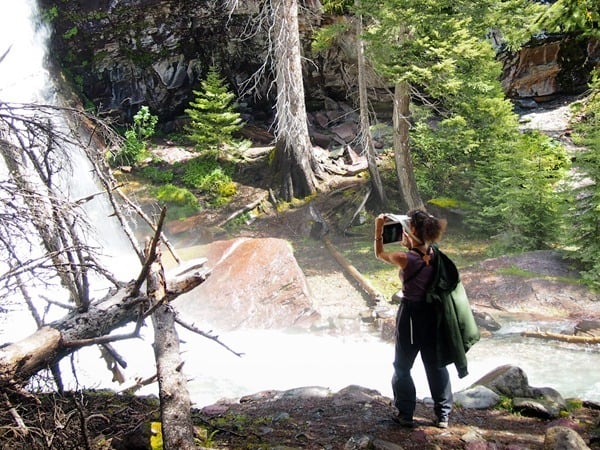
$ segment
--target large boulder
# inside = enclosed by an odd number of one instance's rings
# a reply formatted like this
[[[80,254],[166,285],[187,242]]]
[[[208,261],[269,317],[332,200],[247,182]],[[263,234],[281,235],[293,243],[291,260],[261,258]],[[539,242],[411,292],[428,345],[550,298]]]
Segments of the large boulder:
[[[211,273],[207,280],[192,291],[177,298],[172,304],[187,323],[192,323],[204,329],[212,329],[223,331],[254,328],[266,329],[308,328],[320,318],[319,314],[313,309],[306,280],[287,241],[274,238],[238,238],[238,239],[218,241],[199,248],[197,257],[207,257],[207,267],[211,268]]]
[[[499,395],[511,398],[513,402],[513,407],[523,415],[537,417],[545,419],[559,418],[561,410],[566,410],[567,405],[561,394],[554,389],[549,387],[536,388],[529,385],[527,376],[521,368],[513,365],[504,365],[495,369],[484,376],[474,384],[472,388],[479,386],[484,386]]]

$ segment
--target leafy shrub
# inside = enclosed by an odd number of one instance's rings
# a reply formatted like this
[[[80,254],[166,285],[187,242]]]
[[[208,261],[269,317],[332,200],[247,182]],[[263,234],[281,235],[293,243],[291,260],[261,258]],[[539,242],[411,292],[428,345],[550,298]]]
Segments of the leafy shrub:
[[[154,194],[159,202],[167,206],[168,216],[172,218],[181,218],[189,216],[200,210],[199,202],[194,194],[187,189],[178,187],[171,184],[166,184],[166,185],[156,188]]]
[[[157,183],[171,183],[174,177],[172,170],[167,170],[153,166],[145,166],[141,171],[142,176],[152,182]]]
[[[235,183],[231,180],[231,166],[222,167],[217,161],[212,158],[206,158],[200,157],[189,161],[185,166],[182,181],[188,186],[198,190],[208,196],[210,205],[219,206],[228,203],[237,190]]]
[[[126,130],[124,134],[125,138],[123,148],[115,155],[111,159],[111,164],[132,165],[137,163],[150,156],[147,147],[147,142],[155,133],[155,129],[158,119],[158,117],[151,114],[147,106],[142,106],[133,119],[134,121],[133,126]]]

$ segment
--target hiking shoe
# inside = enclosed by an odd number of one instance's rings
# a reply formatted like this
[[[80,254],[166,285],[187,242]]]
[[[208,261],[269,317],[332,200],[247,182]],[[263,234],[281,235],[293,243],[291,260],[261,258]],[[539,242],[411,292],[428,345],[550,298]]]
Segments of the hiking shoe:
[[[392,415],[392,420],[397,424],[404,428],[413,428],[415,427],[415,423],[413,419],[404,418],[397,415]]]
[[[441,419],[437,421],[436,426],[439,428],[444,429],[448,428],[449,424],[447,419]]]

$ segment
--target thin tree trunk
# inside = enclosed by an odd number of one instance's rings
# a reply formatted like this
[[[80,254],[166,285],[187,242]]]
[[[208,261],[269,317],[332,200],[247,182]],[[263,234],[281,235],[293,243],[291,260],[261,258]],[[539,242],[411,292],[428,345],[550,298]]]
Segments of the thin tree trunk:
[[[277,170],[281,179],[281,193],[283,198],[288,201],[295,197],[300,198],[316,193],[318,184],[316,176],[320,171],[313,153],[308,132],[304,93],[299,32],[298,27],[298,0],[275,0],[271,2],[273,9],[273,30],[274,52],[277,92],[276,108],[277,112],[277,126],[275,131],[277,159]]]
[[[401,82],[396,84],[394,92],[394,105],[393,120],[394,138],[393,138],[397,175],[400,189],[405,205],[408,209],[421,208],[424,206],[417,187],[409,144],[409,135],[410,123],[409,125],[410,85],[406,82]]]
[[[362,22],[362,16],[358,16],[356,20],[357,57],[358,73],[359,104],[360,116],[360,133],[362,142],[363,150],[366,154],[371,182],[378,204],[382,207],[386,206],[386,199],[380,174],[377,166],[376,157],[370,126],[368,97],[367,94],[367,80],[366,82],[367,66],[364,51],[364,42],[362,38],[363,27]],[[361,1],[357,0],[356,4],[358,7]]]
[[[182,369],[183,363],[180,357],[179,346],[179,338],[175,326],[175,315],[171,307],[166,300],[166,286],[163,269],[160,258],[156,258],[147,278],[148,294],[153,305],[159,305],[152,315],[152,319],[154,330],[154,348],[158,379],[162,429],[163,449],[168,450],[190,450],[195,448],[191,415],[191,403]]]

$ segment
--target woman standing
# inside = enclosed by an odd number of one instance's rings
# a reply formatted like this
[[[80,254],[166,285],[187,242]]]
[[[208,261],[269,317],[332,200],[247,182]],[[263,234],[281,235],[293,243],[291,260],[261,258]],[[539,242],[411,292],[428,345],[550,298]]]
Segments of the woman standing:
[[[435,217],[422,210],[411,210],[407,214],[400,243],[410,250],[390,252],[384,251],[383,234],[385,215],[379,215],[375,222],[375,255],[379,259],[399,267],[402,281],[402,300],[396,318],[394,371],[392,385],[397,414],[393,419],[403,427],[415,427],[413,416],[416,405],[416,391],[411,372],[416,356],[420,351],[434,405],[437,427],[448,428],[448,418],[452,408],[452,390],[447,367],[438,363],[436,347],[438,336],[438,318],[439,310],[434,303],[426,302],[427,290],[434,278],[434,263],[435,253],[430,246],[439,240],[447,225],[446,221]]]

